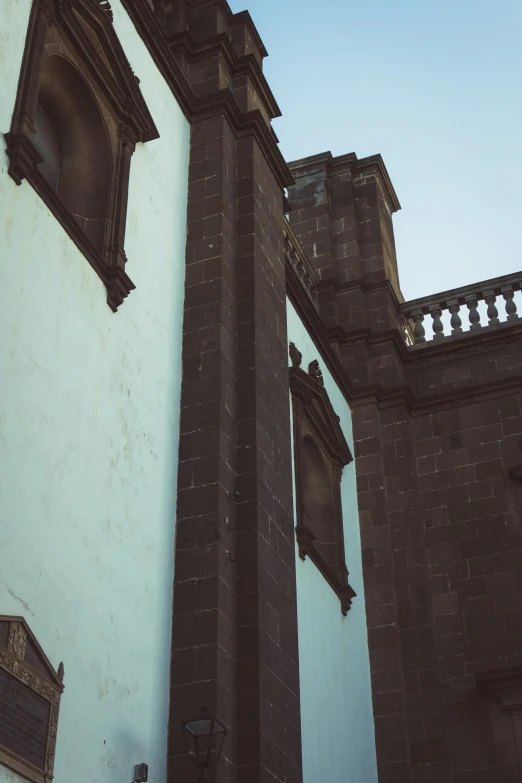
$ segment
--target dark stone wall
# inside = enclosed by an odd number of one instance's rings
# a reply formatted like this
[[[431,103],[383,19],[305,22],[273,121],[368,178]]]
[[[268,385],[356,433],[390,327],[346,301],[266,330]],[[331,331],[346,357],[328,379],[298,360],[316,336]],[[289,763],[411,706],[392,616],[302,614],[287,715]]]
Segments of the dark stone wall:
[[[221,762],[209,779],[228,783],[301,782],[300,716],[285,297],[288,291],[352,406],[380,783],[512,783],[521,779],[512,718],[484,687],[485,672],[511,672],[515,682],[522,659],[522,571],[521,485],[515,476],[522,475],[522,327],[519,322],[463,338],[407,349],[401,337],[400,291],[391,214],[400,207],[380,155],[359,160],[354,154],[334,158],[328,153],[291,164],[294,186],[269,124],[279,111],[261,70],[265,50],[248,13],[232,14],[225,0],[155,1],[156,21],[136,3],[124,0],[157,62],[170,81],[192,124],[184,324],[182,402],[173,620],[168,780],[193,780],[195,771],[186,758],[181,726],[184,720],[211,715],[226,723],[229,731]],[[319,281],[319,316],[284,261],[283,187],[289,186],[290,219]]]
[[[475,680],[498,668],[508,674],[522,664],[522,485],[513,474],[522,463],[522,323],[477,333],[460,340],[406,349],[398,334],[400,292],[393,248],[389,194],[384,170],[348,155],[338,160],[324,155],[289,164],[297,184],[289,189],[290,221],[319,275],[321,313],[329,338],[343,366],[351,392],[376,736],[380,783],[509,783],[522,780],[511,717]],[[365,182],[357,184],[364,168]]]
[[[191,779],[195,771],[186,757],[181,723],[189,719],[214,716],[226,724],[229,731],[215,780],[245,783],[266,780],[300,783],[301,761],[294,532],[292,498],[282,187],[252,134],[238,139],[226,117],[218,116],[192,125],[183,348],[183,371],[172,650],[171,705],[169,723],[169,780]]]

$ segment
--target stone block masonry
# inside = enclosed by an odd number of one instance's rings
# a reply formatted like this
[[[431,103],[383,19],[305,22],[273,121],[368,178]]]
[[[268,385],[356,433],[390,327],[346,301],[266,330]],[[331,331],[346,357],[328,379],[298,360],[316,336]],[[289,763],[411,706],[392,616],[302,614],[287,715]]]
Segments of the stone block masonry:
[[[187,759],[182,727],[184,719],[215,716],[229,728],[222,758],[211,779],[247,783],[266,781],[301,782],[300,717],[287,347],[283,188],[292,180],[268,127],[277,110],[259,66],[264,52],[248,14],[233,16],[224,2],[214,2],[157,9],[172,50],[185,67],[190,84],[201,99],[210,96],[212,105],[192,126],[189,180],[177,536],[176,541],[168,763],[168,780],[190,779],[195,770]],[[241,76],[232,73],[242,55]]]
[[[289,189],[290,223],[317,273],[320,311],[330,340],[341,361],[351,391],[379,775],[380,783],[492,783],[522,780],[515,721],[498,700],[490,673],[499,670],[517,704],[517,674],[522,658],[522,324],[516,316],[500,329],[478,329],[456,340],[444,340],[408,347],[401,337],[401,295],[394,252],[391,212],[398,207],[382,163],[349,155],[338,159],[324,154],[289,164],[297,184]],[[465,301],[466,291],[453,291],[447,298]]]

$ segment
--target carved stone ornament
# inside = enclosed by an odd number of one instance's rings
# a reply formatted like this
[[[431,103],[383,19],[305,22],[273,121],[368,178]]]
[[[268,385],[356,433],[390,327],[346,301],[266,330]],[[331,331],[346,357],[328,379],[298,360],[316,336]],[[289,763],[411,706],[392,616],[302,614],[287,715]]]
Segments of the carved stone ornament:
[[[124,145],[128,147],[132,153],[135,151],[136,143],[136,137],[131,127],[123,123],[121,123],[118,129],[118,136],[122,143]]]
[[[289,347],[289,355],[291,360],[294,367],[300,367],[302,360],[302,355],[293,342],[290,342]]]
[[[51,26],[54,22],[55,10],[55,4],[54,0],[35,0],[35,3],[39,8],[41,12],[44,16],[48,22]]]
[[[25,656],[27,641],[27,634],[22,623],[18,622],[10,622],[10,630],[8,647],[19,659],[24,660]]]
[[[146,142],[160,137],[112,23],[112,13],[109,0],[33,0],[17,94],[9,132],[5,134],[10,176],[20,186],[24,179],[33,187],[105,284],[108,304],[114,312],[135,286],[125,271],[126,259],[124,246],[129,176],[132,155],[137,142]],[[44,160],[37,148],[37,119],[41,109],[49,118],[48,106],[55,108],[54,130],[69,134],[67,143],[68,155],[66,162],[60,161],[55,180],[49,178]],[[75,130],[80,124],[82,128],[82,141]]]
[[[307,373],[295,364],[289,371],[293,414],[297,514],[296,537],[301,559],[310,558],[339,598],[343,615],[346,615],[356,594],[348,582],[348,572],[345,561],[344,536],[340,487],[343,467],[350,463],[353,458],[340,425],[339,419],[334,410],[324,387],[315,375]],[[310,507],[323,508],[322,514],[324,518],[324,507],[310,502],[307,469],[307,442],[312,444],[320,463],[324,467],[325,485],[330,501],[327,510],[329,517],[329,528],[333,533],[334,540],[319,542],[310,526],[318,517],[310,516]],[[311,369],[321,372],[318,366]]]
[[[308,370],[310,376],[315,380],[322,386],[324,386],[324,381],[321,369],[320,368],[318,360],[314,360],[309,363]]]
[[[348,611],[351,607],[353,598],[356,597],[356,593],[348,582],[349,574],[345,564],[343,570],[343,576],[339,579],[334,578],[331,571],[320,557],[317,552],[314,546],[315,537],[308,527],[304,526],[296,526],[296,538],[298,545],[299,556],[303,561],[308,556],[316,566],[338,596],[340,600],[342,613],[345,617]]]
[[[60,699],[63,689],[63,663],[57,674],[23,618],[14,616],[0,616],[0,764],[34,783],[47,783],[52,780],[55,754]]]
[[[105,12],[108,16],[111,22],[113,21],[113,13],[110,5],[109,0],[98,0],[100,6]]]

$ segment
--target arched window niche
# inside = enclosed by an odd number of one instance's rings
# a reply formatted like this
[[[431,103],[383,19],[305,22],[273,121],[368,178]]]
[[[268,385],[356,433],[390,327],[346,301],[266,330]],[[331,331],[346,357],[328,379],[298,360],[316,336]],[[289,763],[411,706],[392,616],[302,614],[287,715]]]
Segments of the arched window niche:
[[[5,136],[10,163],[9,174],[19,186],[25,179],[33,187],[103,281],[107,289],[107,303],[114,312],[134,287],[126,271],[127,258],[124,247],[128,190],[131,160],[137,144],[158,138],[158,132],[113,27],[109,2],[95,3],[90,0],[77,0],[73,3],[56,3],[52,0],[33,0],[18,88],[10,130]],[[42,256],[50,249],[42,248]]]
[[[301,473],[303,504],[303,522],[310,530],[314,536],[314,546],[332,572],[338,567],[338,536],[335,527],[335,505],[333,481],[320,449],[310,434],[306,434],[301,440]]]
[[[44,59],[37,102],[34,144],[43,159],[38,168],[53,190],[99,252],[103,255],[109,219],[108,210],[112,170],[112,154],[107,130],[94,96],[77,69],[63,56],[54,54]]]
[[[39,101],[36,108],[34,144],[43,159],[39,166],[40,170],[54,192],[57,192],[62,162],[61,145],[59,136],[54,124]]]
[[[341,494],[341,478],[344,467],[352,461],[352,456],[339,422],[323,384],[322,375],[317,361],[310,362],[308,374],[301,367],[302,356],[292,342],[289,349],[293,365],[290,369],[290,388],[292,400],[296,502],[296,535],[300,556],[303,560],[309,557],[339,598],[343,615],[347,614],[355,594],[348,581],[348,571],[346,567]]]

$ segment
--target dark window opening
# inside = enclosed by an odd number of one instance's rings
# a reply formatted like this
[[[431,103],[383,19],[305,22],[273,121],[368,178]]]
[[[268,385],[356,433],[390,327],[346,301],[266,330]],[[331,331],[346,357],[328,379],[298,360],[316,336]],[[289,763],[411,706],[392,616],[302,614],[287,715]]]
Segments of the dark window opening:
[[[36,108],[34,143],[36,148],[43,158],[43,162],[39,166],[40,171],[51,186],[54,192],[57,192],[60,172],[61,168],[61,149],[58,135],[49,117],[39,102]]]
[[[103,253],[106,232],[111,172],[111,151],[105,125],[95,100],[83,78],[70,62],[60,55],[51,55],[43,63],[38,100],[36,123],[35,145],[44,159],[39,167],[42,174],[97,249]]]
[[[337,538],[335,528],[335,506],[332,483],[323,458],[318,447],[312,438],[308,434],[303,440],[301,448],[301,473],[304,507],[304,515],[303,522],[311,531],[315,537],[314,546],[330,568],[337,572],[339,565]]]

